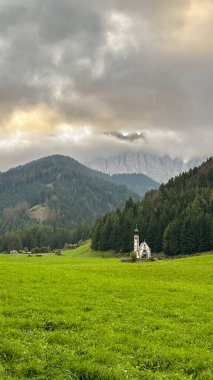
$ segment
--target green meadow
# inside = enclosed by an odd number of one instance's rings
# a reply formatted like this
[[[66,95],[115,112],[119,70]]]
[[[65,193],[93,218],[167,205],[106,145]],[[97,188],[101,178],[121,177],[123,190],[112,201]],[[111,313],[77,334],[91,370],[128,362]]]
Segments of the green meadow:
[[[213,318],[212,296],[213,292],[212,272],[213,254],[174,260],[142,263],[121,263],[119,259],[109,258],[110,254],[92,253],[87,244],[73,251],[67,252],[62,256],[48,255],[41,257],[0,255],[0,359],[0,379],[98,380],[124,380],[128,379],[161,380],[184,380],[188,379],[213,380],[213,338],[212,334]]]

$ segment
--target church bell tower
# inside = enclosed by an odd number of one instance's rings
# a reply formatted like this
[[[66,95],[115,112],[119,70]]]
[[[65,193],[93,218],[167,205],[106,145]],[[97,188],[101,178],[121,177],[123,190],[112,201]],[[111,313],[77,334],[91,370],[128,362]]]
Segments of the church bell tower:
[[[137,226],[136,224],[136,229],[134,231],[134,252],[138,253],[137,254],[137,259],[139,256],[139,231],[137,227]]]

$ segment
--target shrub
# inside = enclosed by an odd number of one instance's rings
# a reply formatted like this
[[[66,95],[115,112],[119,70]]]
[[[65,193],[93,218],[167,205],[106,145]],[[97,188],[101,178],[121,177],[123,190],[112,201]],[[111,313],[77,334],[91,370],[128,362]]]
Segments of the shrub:
[[[46,253],[50,251],[50,247],[36,247],[32,249],[32,253]]]
[[[137,260],[137,256],[136,252],[132,251],[134,252],[131,252],[130,257],[132,262],[136,262]]]

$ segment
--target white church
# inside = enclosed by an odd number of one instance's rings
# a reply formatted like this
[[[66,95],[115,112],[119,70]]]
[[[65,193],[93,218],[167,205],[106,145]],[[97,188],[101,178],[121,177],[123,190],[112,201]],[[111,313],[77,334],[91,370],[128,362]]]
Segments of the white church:
[[[147,243],[144,240],[144,242],[140,244],[139,237],[139,232],[136,225],[136,228],[134,232],[134,251],[137,255],[137,259],[139,260],[144,259],[149,259],[151,256],[151,250]]]

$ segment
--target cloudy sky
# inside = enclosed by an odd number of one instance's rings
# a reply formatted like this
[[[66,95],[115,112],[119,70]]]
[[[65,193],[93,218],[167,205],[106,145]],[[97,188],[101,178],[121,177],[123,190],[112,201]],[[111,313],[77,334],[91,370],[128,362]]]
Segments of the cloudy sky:
[[[98,155],[108,155],[130,150],[147,151],[188,159],[193,157],[213,154],[213,0],[207,0],[39,0],[0,0],[0,170],[43,156],[55,153],[67,154],[83,161]]]

